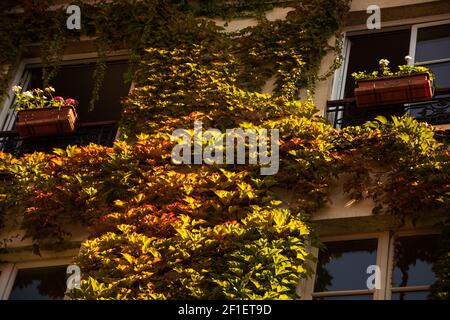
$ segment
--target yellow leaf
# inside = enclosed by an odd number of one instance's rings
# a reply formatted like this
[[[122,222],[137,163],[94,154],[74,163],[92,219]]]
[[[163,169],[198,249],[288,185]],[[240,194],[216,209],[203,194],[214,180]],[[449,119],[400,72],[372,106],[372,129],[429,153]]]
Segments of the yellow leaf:
[[[134,199],[136,202],[137,203],[139,204],[140,203],[144,200],[145,196],[143,193],[141,193],[137,195]]]
[[[134,259],[131,255],[126,253],[122,253],[122,256],[131,264],[133,264]]]
[[[52,162],[57,165],[60,166],[62,166],[63,162],[61,158],[54,158],[50,160],[52,161],[50,162]]]
[[[114,203],[115,206],[121,207],[125,206],[126,203],[124,201],[120,200],[115,200]]]

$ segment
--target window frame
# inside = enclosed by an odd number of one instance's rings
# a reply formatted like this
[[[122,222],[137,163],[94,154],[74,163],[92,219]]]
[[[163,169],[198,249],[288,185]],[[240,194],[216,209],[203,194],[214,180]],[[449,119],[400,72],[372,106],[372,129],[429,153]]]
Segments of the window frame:
[[[50,259],[31,261],[26,261],[13,263],[9,263],[0,265],[0,271],[2,271],[0,277],[0,300],[8,300],[15,282],[17,275],[19,270],[23,269],[27,269],[58,266],[69,265],[71,264],[73,257],[72,256],[68,257],[65,257]]]
[[[43,62],[41,58],[28,58],[24,59],[21,59],[18,65],[15,69],[13,80],[8,88],[6,97],[0,107],[0,131],[6,131],[13,130],[16,116],[16,111],[12,109],[15,98],[13,90],[13,86],[20,85],[22,81],[27,82],[27,68],[43,66]],[[89,52],[91,53],[71,54],[67,54],[62,57],[61,65],[72,65],[96,62],[99,55],[95,52]],[[121,50],[109,53],[106,61],[130,60],[131,56],[129,50]],[[134,83],[131,82],[129,92],[134,88]]]
[[[374,233],[364,233],[348,235],[330,236],[324,237],[320,240],[326,244],[326,242],[360,240],[377,239],[376,265],[380,266],[380,289],[368,289],[348,290],[336,291],[314,292],[314,286],[316,277],[317,261],[314,265],[314,273],[311,277],[307,279],[303,289],[306,290],[303,300],[310,300],[316,297],[326,297],[349,296],[353,296],[365,294],[373,294],[373,300],[383,300],[386,293],[386,272],[382,272],[387,266],[388,253],[386,249],[389,244],[385,241],[389,241],[389,232],[378,232]],[[319,251],[318,248],[314,248],[314,256],[317,260]],[[367,277],[371,276],[367,273]]]
[[[351,42],[347,32],[343,32],[343,47],[342,51],[343,59],[341,66],[334,72],[332,80],[331,100],[335,100],[342,99],[344,96],[345,87],[346,83],[346,75],[348,71],[348,67],[350,54],[351,50]]]
[[[417,41],[418,29],[430,27],[450,24],[450,19],[446,19],[448,20],[443,20],[430,22],[426,23],[412,25],[411,31],[410,44],[409,55],[413,59],[408,63],[411,65],[415,65],[419,66],[423,65],[436,64],[446,62],[450,62],[450,54],[448,58],[435,60],[416,62],[415,55],[416,51]]]

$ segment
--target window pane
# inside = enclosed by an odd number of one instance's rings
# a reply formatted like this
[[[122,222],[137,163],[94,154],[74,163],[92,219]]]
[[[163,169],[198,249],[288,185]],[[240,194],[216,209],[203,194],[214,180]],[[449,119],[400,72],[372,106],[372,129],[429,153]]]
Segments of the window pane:
[[[438,235],[426,235],[424,236],[414,236],[397,238],[395,244],[395,253],[394,267],[392,279],[392,287],[398,287],[428,285],[433,284],[436,279],[435,275],[432,269],[433,263],[437,258],[438,240]]]
[[[421,62],[442,59],[446,58],[450,58],[450,24],[445,25],[423,28],[418,29],[416,51],[416,56],[415,58],[416,62]]]
[[[64,298],[64,294],[66,290],[66,266],[59,266],[55,267],[36,268],[24,269],[20,269],[17,274],[9,299],[12,300],[61,300]]]
[[[421,291],[417,292],[404,292],[392,293],[391,299],[394,300],[427,300],[429,293],[428,291]]]
[[[317,297],[313,299],[315,300],[373,300],[373,295],[353,295],[349,296],[339,296],[321,297]]]
[[[99,93],[99,98],[93,111],[89,111],[89,105],[92,95],[94,84],[93,75],[95,68],[95,63],[91,63],[72,65],[62,65],[56,77],[51,81],[51,85],[56,89],[56,95],[73,98],[79,101],[79,106],[77,110],[78,115],[81,122],[111,121],[120,119],[122,108],[120,101],[123,97],[127,96],[129,91],[130,85],[124,83],[124,75],[128,68],[128,61],[115,61],[113,62],[108,62],[103,85]],[[29,89],[39,88],[43,88],[42,73],[42,68],[30,68],[31,78]]]
[[[442,63],[426,65],[424,66],[428,67],[432,71],[435,76],[435,78],[434,83],[437,88],[450,88],[450,62],[445,62],[447,63]]]
[[[359,240],[332,242],[326,243],[326,249],[320,252],[317,267],[315,287],[315,292],[347,290],[363,289],[367,289],[366,281],[370,275],[366,273],[368,266],[376,264],[377,239],[372,239],[368,240]]]

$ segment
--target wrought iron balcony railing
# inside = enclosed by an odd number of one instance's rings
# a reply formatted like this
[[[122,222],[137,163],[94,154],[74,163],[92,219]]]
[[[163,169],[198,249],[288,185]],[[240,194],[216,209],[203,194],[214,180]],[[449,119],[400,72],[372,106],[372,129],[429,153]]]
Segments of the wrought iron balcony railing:
[[[407,114],[414,117],[420,121],[425,121],[433,125],[450,124],[450,88],[444,89],[436,89],[433,100],[419,103],[392,106],[388,106],[368,108],[359,108],[357,107],[355,98],[350,98],[339,100],[327,101],[327,107],[326,114],[329,121],[337,128],[341,128],[354,125],[360,125],[367,121],[373,120],[376,116],[381,115],[389,118],[392,115],[401,116]]]
[[[55,148],[65,148],[70,145],[86,146],[91,143],[107,146],[112,146],[116,136],[117,130],[117,123],[114,121],[107,121],[103,122],[80,123],[74,133],[55,136],[24,138],[20,137],[16,131],[12,131],[0,132],[0,151],[1,151],[13,154],[17,156],[28,153],[32,153],[36,151],[46,152],[50,152]]]

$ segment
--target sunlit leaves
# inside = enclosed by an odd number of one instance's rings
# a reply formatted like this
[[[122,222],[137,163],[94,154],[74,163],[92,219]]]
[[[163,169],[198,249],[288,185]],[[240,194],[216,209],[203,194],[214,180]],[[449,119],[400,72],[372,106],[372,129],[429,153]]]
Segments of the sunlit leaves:
[[[128,99],[125,114],[130,141],[117,141],[112,148],[94,145],[55,150],[54,154],[37,153],[17,158],[0,152],[0,210],[23,218],[19,225],[37,244],[52,239],[65,241],[73,223],[87,225],[91,236],[76,259],[83,270],[82,290],[74,294],[77,298],[123,299],[183,299],[202,298],[233,299],[295,299],[297,283],[311,273],[305,261],[311,258],[306,249],[307,242],[315,238],[308,221],[311,215],[328,202],[328,189],[333,179],[345,174],[351,178],[343,187],[353,201],[369,198],[375,201],[377,212],[412,216],[424,209],[448,210],[450,156],[441,143],[437,142],[433,128],[409,118],[378,119],[362,127],[353,127],[338,131],[317,115],[312,101],[298,102],[286,98],[249,92],[237,87],[235,79],[222,68],[229,65],[229,60],[203,61],[211,54],[201,47],[195,47],[194,51],[150,49],[144,61],[143,77]],[[280,130],[280,170],[276,176],[260,176],[256,165],[176,166],[170,162],[170,152],[175,143],[170,140],[171,129],[191,125],[196,120],[201,120],[208,126],[222,129],[237,127],[250,129],[273,128]],[[302,68],[300,57],[288,54],[290,62]],[[294,93],[288,85],[286,95]]]

